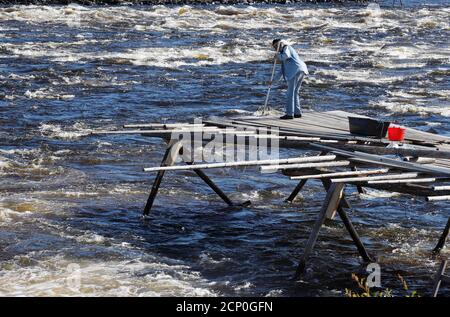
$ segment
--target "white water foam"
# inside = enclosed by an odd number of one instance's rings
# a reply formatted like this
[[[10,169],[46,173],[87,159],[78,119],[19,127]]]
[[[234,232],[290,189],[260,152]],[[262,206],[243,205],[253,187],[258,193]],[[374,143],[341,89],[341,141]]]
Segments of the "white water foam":
[[[85,124],[81,122],[77,122],[71,126],[62,127],[61,125],[56,124],[52,124],[42,123],[39,128],[42,135],[52,138],[67,139],[69,140],[78,138],[89,135],[92,131],[91,129],[87,128]]]
[[[40,88],[40,89],[33,91],[27,90],[24,95],[28,98],[33,99],[49,99],[68,100],[72,99],[76,96],[69,94],[59,94],[54,92],[52,88]]]
[[[34,254],[27,256],[18,256],[14,259],[2,264],[2,273],[0,277],[0,296],[7,296],[216,296],[214,292],[209,289],[208,282],[202,279],[197,272],[192,271],[186,266],[178,264],[166,264],[158,261],[154,262],[143,259],[125,260],[121,261],[113,260],[78,260],[66,258],[59,256],[47,257],[37,260],[33,260]],[[22,266],[21,262],[30,263]]]
[[[374,101],[370,101],[370,105],[375,108],[383,108],[393,113],[400,114],[415,114],[422,115],[437,114],[446,117],[450,117],[450,105],[446,106],[445,105],[439,106],[429,106],[412,104],[404,102],[395,101],[387,100],[376,100]],[[426,101],[423,101],[423,104],[426,104]]]

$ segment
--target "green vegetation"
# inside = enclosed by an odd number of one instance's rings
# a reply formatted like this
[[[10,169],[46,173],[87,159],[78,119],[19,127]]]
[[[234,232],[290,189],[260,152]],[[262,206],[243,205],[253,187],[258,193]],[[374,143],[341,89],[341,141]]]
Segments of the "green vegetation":
[[[374,291],[369,288],[366,278],[359,277],[353,273],[351,278],[356,282],[360,292],[350,290],[346,288],[345,291],[345,295],[348,297],[394,297],[391,289],[387,288],[383,290],[378,290]],[[408,286],[405,280],[401,275],[397,275],[397,276],[402,284],[405,293],[404,297],[420,297],[416,291],[410,291]]]

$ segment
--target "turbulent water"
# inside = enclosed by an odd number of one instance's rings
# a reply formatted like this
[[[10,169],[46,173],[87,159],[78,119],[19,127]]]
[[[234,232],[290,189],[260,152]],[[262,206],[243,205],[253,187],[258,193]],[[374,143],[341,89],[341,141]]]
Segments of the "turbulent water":
[[[146,222],[140,217],[154,175],[143,173],[141,167],[158,165],[165,148],[160,140],[131,135],[100,137],[87,136],[93,128],[115,128],[125,123],[186,121],[198,117],[251,114],[263,103],[271,67],[271,39],[281,37],[292,41],[311,71],[302,90],[302,107],[317,110],[345,110],[396,121],[426,131],[450,135],[449,68],[450,4],[437,0],[431,5],[414,4],[403,8],[377,5],[342,6],[301,4],[280,6],[138,6],[125,7],[43,6],[0,6],[0,295],[139,295],[180,295],[343,296],[346,288],[354,286],[350,274],[365,272],[354,247],[339,220],[325,225],[303,280],[295,283],[290,280],[325,193],[317,181],[308,184],[294,205],[282,203],[296,183],[281,176],[266,177],[252,169],[207,171],[234,200],[253,200],[252,208],[229,209],[198,179],[188,172],[171,173],[165,178],[151,216]],[[429,256],[450,213],[448,203],[426,203],[422,200],[373,190],[359,197],[351,187],[347,192],[354,207],[351,215],[370,252],[376,255],[382,269],[382,287],[394,289],[394,294],[405,295],[397,273],[404,277],[410,288],[425,296],[432,286],[431,276],[438,266]],[[273,91],[270,105],[281,107],[285,98],[282,85]],[[74,283],[74,272],[81,272],[80,284]],[[450,295],[449,288],[442,288],[442,294]]]

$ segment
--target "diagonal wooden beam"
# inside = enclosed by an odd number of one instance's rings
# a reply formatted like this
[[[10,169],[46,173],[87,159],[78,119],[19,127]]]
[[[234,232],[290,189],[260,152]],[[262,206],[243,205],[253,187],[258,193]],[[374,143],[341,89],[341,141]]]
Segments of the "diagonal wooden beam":
[[[252,203],[249,201],[247,201],[241,204],[237,204],[233,203],[231,199],[210,179],[201,169],[194,169],[194,172],[212,189],[227,205],[232,206],[240,205],[241,206],[248,206]],[[187,162],[186,164],[190,165],[194,164],[192,162]]]
[[[165,153],[162,161],[160,166],[170,166],[174,164],[179,153],[182,148],[182,140],[178,140],[170,143]],[[154,180],[151,191],[148,198],[143,212],[144,216],[148,215],[153,205],[164,175],[166,171],[162,170],[157,173],[157,174]]]
[[[334,219],[336,210],[344,224],[345,227],[350,235],[362,258],[367,262],[371,262],[373,261],[362,242],[359,236],[350,219],[344,209],[345,208],[351,208],[351,207],[345,196],[344,192],[342,192],[342,197],[336,209],[331,214],[327,216],[327,219]],[[331,183],[329,179],[323,179],[322,182],[324,187],[328,190]]]
[[[450,216],[449,218],[442,234],[436,246],[433,251],[433,254],[439,254],[441,250],[444,246],[450,230]]]
[[[337,211],[344,224],[344,225],[351,237],[359,253],[365,262],[374,262],[374,261],[367,251],[351,221],[347,214],[342,206],[342,200],[340,205],[337,209]]]
[[[288,202],[292,203],[298,194],[304,186],[306,184],[307,180],[308,179],[304,179],[300,181],[289,196],[285,201]]]
[[[438,270],[435,275],[434,282],[434,284],[432,292],[432,297],[437,297],[439,289],[441,284],[442,278],[445,272],[447,264],[447,260],[443,260],[440,265]]]
[[[303,274],[306,267],[306,262],[310,255],[313,249],[318,237],[320,229],[325,221],[326,216],[330,211],[330,209],[339,204],[339,200],[341,199],[341,195],[345,184],[338,183],[334,184],[335,183],[331,184],[324,201],[316,221],[314,225],[311,233],[306,244],[303,254],[300,260],[295,274],[294,279],[297,279]]]

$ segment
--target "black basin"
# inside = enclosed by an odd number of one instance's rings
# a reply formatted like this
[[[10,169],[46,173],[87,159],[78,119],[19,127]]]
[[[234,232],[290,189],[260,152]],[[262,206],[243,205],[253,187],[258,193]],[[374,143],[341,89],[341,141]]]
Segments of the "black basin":
[[[379,138],[383,138],[386,136],[387,132],[390,122],[386,121],[381,121],[368,118],[354,117],[349,117],[349,123],[350,133],[359,135],[376,137]]]

